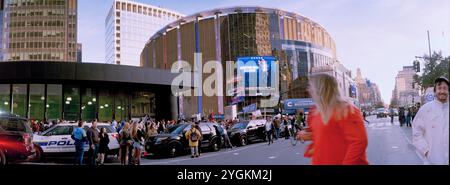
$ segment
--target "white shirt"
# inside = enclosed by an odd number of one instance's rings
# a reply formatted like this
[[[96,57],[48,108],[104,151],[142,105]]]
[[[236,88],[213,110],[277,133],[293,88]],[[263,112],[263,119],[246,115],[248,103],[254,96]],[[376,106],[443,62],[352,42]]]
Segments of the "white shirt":
[[[427,159],[430,164],[445,165],[449,165],[449,102],[444,103],[434,100],[434,101],[427,103],[420,108],[415,117],[412,124],[413,129],[413,144],[420,153],[425,157],[425,153],[428,152],[426,160]]]
[[[266,121],[266,126],[265,124],[266,131],[268,131],[272,130],[272,121]]]

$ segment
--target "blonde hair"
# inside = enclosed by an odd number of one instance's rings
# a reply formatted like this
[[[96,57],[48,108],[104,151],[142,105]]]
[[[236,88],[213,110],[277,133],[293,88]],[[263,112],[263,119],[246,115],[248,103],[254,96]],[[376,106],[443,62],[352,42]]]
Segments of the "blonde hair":
[[[138,123],[137,122],[133,122],[131,132],[132,137],[135,137],[137,135],[138,127]]]
[[[121,129],[127,131],[129,129],[130,125],[129,121],[128,123],[127,121],[124,125],[123,129]]]
[[[320,73],[318,74],[314,74],[309,77],[309,92],[313,100],[317,107],[317,113],[320,114],[324,124],[327,124],[330,119],[331,121],[333,114],[336,121],[345,118],[351,111],[353,114],[353,109],[351,109],[350,103],[342,97],[338,87],[336,79],[332,76],[324,73]]]

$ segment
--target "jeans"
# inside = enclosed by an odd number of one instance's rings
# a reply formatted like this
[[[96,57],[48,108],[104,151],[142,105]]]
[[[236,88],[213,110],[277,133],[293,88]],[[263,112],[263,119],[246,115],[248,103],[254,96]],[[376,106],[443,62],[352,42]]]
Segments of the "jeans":
[[[198,150],[198,146],[193,146],[195,147],[191,146],[191,156],[198,156],[199,154]]]
[[[277,140],[280,136],[280,128],[276,128],[275,131],[275,137]]]
[[[95,149],[89,148],[89,164],[91,165],[95,165],[97,164],[96,161],[98,153],[99,145],[100,144],[93,144],[94,148]]]
[[[273,143],[272,134],[273,136],[273,131],[271,130],[266,132],[267,134],[269,144],[272,143]]]
[[[76,148],[75,157],[75,164],[77,165],[81,165],[83,164],[83,160],[84,148],[85,144],[84,142],[76,141],[75,142],[75,150]]]
[[[228,135],[226,134],[224,134],[224,136],[225,146],[228,147],[232,148],[233,146],[230,140]]]

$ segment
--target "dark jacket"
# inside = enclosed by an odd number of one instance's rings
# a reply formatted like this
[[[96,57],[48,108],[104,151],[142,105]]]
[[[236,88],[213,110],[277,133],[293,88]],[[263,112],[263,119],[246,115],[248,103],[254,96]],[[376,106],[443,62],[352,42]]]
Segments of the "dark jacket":
[[[103,135],[99,135],[100,140],[99,147],[99,153],[107,153],[107,152],[109,149],[108,145],[110,141],[109,138],[108,134],[106,132],[103,137]]]
[[[89,145],[98,144],[100,143],[99,134],[99,133],[98,129],[95,129],[91,127],[91,128],[88,129],[87,133],[87,137],[89,144]]]

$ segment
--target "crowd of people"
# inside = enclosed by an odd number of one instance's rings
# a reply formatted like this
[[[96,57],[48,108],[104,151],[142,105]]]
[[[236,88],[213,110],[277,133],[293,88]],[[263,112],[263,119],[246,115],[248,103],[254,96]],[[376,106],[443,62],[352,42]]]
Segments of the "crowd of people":
[[[292,128],[297,128],[301,131],[294,137],[303,141],[311,141],[306,150],[304,156],[312,158],[312,164],[342,164],[365,165],[369,164],[366,155],[368,139],[364,125],[365,115],[354,105],[350,102],[345,100],[339,92],[336,79],[332,76],[325,74],[317,74],[310,77],[308,89],[315,104],[309,111],[307,120],[304,113],[300,113],[296,116],[282,116],[267,119],[266,128],[269,145],[274,142],[272,138],[279,139],[282,126],[284,124],[285,133],[289,133],[288,127],[289,123]],[[437,99],[422,106],[417,106],[418,112],[414,109],[400,110],[399,115],[400,123],[413,128],[413,143],[417,150],[432,164],[448,164],[449,120],[449,82],[447,78],[441,77],[435,80],[434,91]],[[139,121],[120,122],[112,121],[111,124],[119,134],[120,149],[119,156],[122,165],[134,164],[139,165],[142,151],[145,140],[160,133],[169,132],[170,128],[183,122],[194,124],[185,134],[191,148],[191,158],[199,157],[198,142],[202,138],[200,126],[193,120],[165,121],[167,120],[154,121],[147,116]],[[107,150],[108,141],[104,130],[98,131],[95,120],[86,132],[83,127],[81,120],[71,136],[75,140],[76,154],[75,164],[82,164],[84,144],[88,141],[89,147],[89,165],[103,164],[105,154]],[[47,129],[53,125],[65,121],[45,122],[32,120],[33,133]],[[240,121],[237,119],[227,120],[217,122],[223,129],[222,136],[228,137],[227,130]],[[285,134],[286,140],[291,134]],[[301,129],[307,125],[309,129]],[[232,146],[228,139],[229,145]]]

